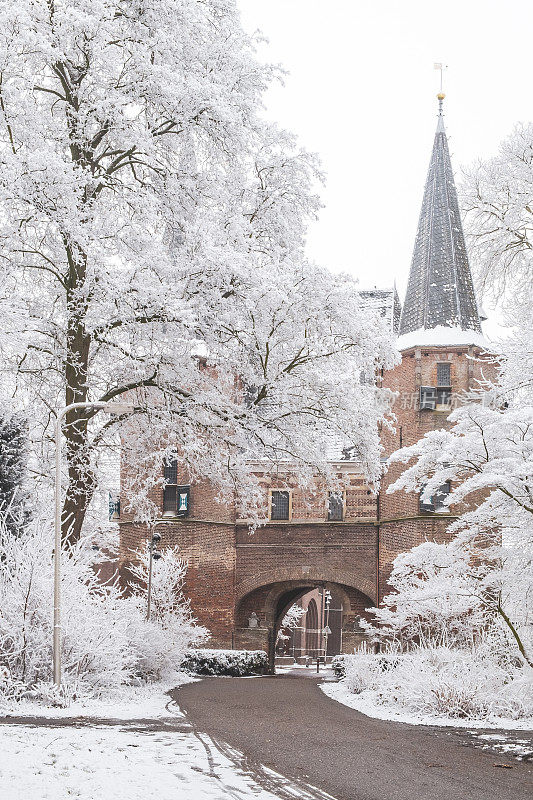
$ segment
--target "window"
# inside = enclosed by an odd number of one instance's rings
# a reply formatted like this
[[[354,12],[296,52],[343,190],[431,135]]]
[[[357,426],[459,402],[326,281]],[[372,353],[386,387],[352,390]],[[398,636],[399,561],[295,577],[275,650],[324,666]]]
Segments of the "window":
[[[451,398],[452,392],[451,387],[437,387],[436,392],[436,410],[438,411],[451,410]]]
[[[190,486],[186,485],[178,485],[178,463],[175,458],[164,464],[164,474],[163,503],[163,513],[172,513],[178,516],[186,516],[189,514],[190,502]]]
[[[344,506],[343,495],[341,494],[330,492],[328,499],[328,521],[343,521],[344,515]]]
[[[437,387],[451,387],[451,366],[449,362],[443,362],[441,363],[437,363]]]
[[[290,520],[290,491],[274,490],[271,493],[270,518],[272,520]]]
[[[452,393],[451,386],[451,366],[449,362],[444,362],[440,363],[437,363],[437,387],[436,410],[439,411],[449,410],[451,407],[451,397]]]
[[[427,513],[449,513],[449,507],[445,505],[445,501],[451,490],[450,482],[446,482],[445,484],[441,485],[437,491],[426,501],[420,500],[420,511]]]

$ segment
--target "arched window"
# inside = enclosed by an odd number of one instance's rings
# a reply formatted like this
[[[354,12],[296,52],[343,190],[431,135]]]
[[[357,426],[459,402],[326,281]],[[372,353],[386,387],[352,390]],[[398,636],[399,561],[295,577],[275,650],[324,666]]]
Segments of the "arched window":
[[[313,598],[308,605],[307,612],[305,619],[306,631],[306,650],[308,655],[315,656],[318,654],[319,641],[318,630],[318,610],[316,602]]]

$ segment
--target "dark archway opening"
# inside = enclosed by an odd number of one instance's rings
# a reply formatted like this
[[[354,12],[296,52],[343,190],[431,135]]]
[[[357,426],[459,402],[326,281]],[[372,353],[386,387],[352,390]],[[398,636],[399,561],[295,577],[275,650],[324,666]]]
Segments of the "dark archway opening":
[[[274,632],[274,653],[270,655],[273,667],[276,658],[301,664],[318,659],[324,659],[339,654],[342,650],[343,600],[343,591],[333,585],[320,585],[313,587],[303,587],[283,593],[279,598],[276,606]]]

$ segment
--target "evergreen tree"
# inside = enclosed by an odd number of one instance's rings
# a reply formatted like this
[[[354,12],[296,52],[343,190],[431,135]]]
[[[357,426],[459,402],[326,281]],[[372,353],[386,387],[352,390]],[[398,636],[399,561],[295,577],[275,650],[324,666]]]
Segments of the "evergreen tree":
[[[26,454],[27,424],[23,416],[19,414],[0,416],[0,514],[5,518],[7,529],[13,534],[19,533],[27,514],[25,493],[22,487],[26,466]]]

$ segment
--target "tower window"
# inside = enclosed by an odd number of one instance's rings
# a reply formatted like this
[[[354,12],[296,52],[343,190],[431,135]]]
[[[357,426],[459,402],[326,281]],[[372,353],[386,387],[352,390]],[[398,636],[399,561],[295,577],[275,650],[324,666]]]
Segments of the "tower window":
[[[178,516],[186,516],[189,514],[190,500],[190,486],[186,485],[178,485],[178,463],[176,459],[172,459],[171,461],[165,462],[163,470],[164,479],[163,496],[163,513],[172,513]]]
[[[441,363],[437,363],[437,387],[451,387],[451,366],[449,362],[443,362]]]
[[[343,521],[344,515],[344,506],[343,495],[341,494],[330,492],[328,499],[328,521]]]
[[[452,392],[451,387],[451,366],[449,362],[439,362],[437,365],[436,411],[448,411],[451,407]]]
[[[290,520],[290,492],[286,490],[274,490],[271,492],[270,515],[270,520]]]
[[[451,485],[449,481],[439,487],[437,491],[426,501],[420,500],[420,511],[427,513],[438,513],[442,514],[449,513],[449,506],[445,505],[445,501],[451,490]]]

